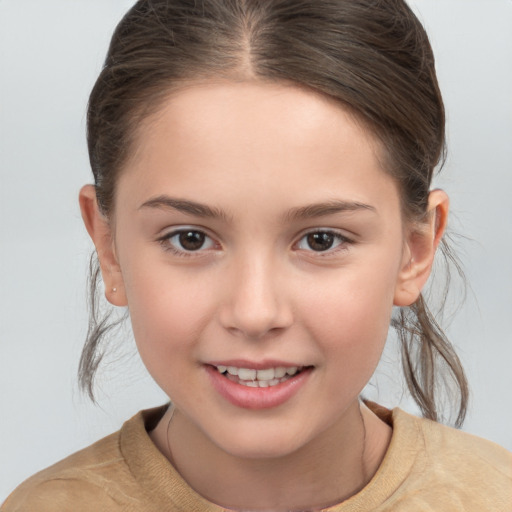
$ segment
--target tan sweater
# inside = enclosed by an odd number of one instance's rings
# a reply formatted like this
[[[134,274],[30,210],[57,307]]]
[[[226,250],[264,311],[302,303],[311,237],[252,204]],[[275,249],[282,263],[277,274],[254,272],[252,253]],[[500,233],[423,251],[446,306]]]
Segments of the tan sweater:
[[[463,512],[512,512],[512,454],[495,444],[425,419],[416,418],[396,408],[392,413],[380,407],[374,411],[393,427],[392,440],[382,464],[372,480],[361,492],[341,504],[325,509],[331,512]],[[140,412],[125,423],[121,430],[74,454],[28,479],[15,490],[0,508],[0,512],[80,512],[84,511],[147,512],[198,511],[219,512],[226,510],[207,501],[192,490],[155,446],[147,434],[156,424],[165,411],[165,407]]]

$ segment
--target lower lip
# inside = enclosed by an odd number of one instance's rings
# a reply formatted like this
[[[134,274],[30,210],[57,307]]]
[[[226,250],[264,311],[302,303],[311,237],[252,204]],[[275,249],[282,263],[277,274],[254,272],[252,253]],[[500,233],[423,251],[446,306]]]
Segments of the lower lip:
[[[242,385],[230,380],[217,371],[213,366],[205,365],[206,370],[214,387],[218,393],[235,406],[247,409],[269,409],[283,404],[293,397],[306,382],[312,371],[312,368],[305,369],[296,375],[281,383],[274,386],[263,388],[255,388]]]

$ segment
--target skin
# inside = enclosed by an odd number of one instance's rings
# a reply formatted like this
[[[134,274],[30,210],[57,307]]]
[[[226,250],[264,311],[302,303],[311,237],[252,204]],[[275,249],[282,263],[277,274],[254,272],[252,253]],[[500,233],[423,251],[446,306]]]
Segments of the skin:
[[[381,167],[381,148],[369,132],[340,106],[319,94],[286,84],[224,82],[195,85],[174,93],[140,131],[133,156],[122,171],[117,185],[113,218],[108,221],[98,212],[93,186],[85,186],[79,195],[83,218],[98,251],[109,302],[128,307],[139,352],[150,374],[176,405],[171,424],[166,414],[150,437],[194,489],[212,501],[227,507],[260,510],[301,509],[337,503],[361,489],[378,469],[390,440],[392,430],[363,405],[360,413],[358,397],[376,367],[385,343],[392,307],[414,303],[429,274],[435,251],[446,225],[448,198],[441,190],[430,192],[428,220],[422,226],[403,221],[397,185]],[[258,363],[275,360],[313,368],[296,393],[280,406],[254,410],[232,404],[212,386],[206,364],[235,359]],[[175,232],[184,227],[207,234],[205,245],[184,255]],[[154,203],[163,196],[203,204],[218,214],[213,217]],[[335,233],[331,249],[314,251],[306,234],[320,230]],[[305,205],[349,203],[351,209],[309,209],[305,216]]]

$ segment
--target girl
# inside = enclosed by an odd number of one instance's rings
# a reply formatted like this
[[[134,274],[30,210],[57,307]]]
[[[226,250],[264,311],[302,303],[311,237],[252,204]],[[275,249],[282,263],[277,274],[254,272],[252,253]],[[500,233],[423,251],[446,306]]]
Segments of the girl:
[[[468,390],[459,360],[420,295],[448,221],[448,198],[442,190],[430,190],[433,172],[444,152],[444,113],[427,36],[407,5],[400,1],[179,1],[139,0],[117,27],[103,70],[91,94],[88,115],[88,143],[95,184],[81,189],[80,204],[85,225],[95,244],[108,302],[128,309],[137,346],[145,365],[173,404],[142,412],[127,422],[121,430],[27,480],[5,503],[2,510],[441,510],[511,510],[511,461],[509,453],[493,444],[439,425],[438,388],[445,379],[455,383],[457,425],[463,423]],[[405,378],[426,420],[395,411],[359,399],[379,360],[391,321],[402,340]],[[91,325],[80,366],[80,383],[91,394],[107,325],[93,304]]]

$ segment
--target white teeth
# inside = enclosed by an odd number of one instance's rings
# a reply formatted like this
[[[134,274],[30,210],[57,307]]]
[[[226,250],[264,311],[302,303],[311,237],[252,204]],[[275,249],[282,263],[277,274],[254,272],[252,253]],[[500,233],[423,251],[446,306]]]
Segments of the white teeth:
[[[258,370],[246,368],[240,368],[232,366],[219,365],[216,368],[220,373],[224,374],[230,378],[230,380],[249,387],[265,387],[263,388],[274,386],[283,382],[295,375],[303,368],[301,367],[283,367],[269,368]]]
[[[250,381],[254,381],[258,373],[258,379],[260,371],[257,371],[253,369],[239,368],[238,371],[238,377],[242,380]]]
[[[268,369],[260,370],[257,371],[257,379],[261,381],[264,380],[270,380],[274,379],[275,375],[275,371],[272,367]]]
[[[274,368],[275,378],[281,378],[285,376],[287,372],[286,368],[282,367]]]

